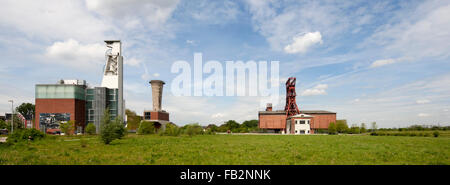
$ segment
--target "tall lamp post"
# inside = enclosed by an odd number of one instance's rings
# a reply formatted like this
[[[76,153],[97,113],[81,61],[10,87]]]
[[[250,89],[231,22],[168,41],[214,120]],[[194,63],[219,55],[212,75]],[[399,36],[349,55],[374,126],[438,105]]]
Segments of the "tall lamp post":
[[[14,119],[13,115],[14,116],[13,104],[13,100],[11,100],[7,101],[12,103],[11,110],[12,110],[11,121],[11,135],[13,132]]]

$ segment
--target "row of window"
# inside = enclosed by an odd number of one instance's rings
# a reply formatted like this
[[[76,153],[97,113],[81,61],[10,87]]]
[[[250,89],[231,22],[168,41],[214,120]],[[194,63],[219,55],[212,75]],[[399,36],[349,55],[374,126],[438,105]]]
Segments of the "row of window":
[[[305,134],[305,130],[300,130],[300,134]],[[298,133],[298,130],[295,130],[295,133]],[[307,133],[310,133],[309,129],[308,131],[307,129]]]
[[[309,124],[309,120],[295,120],[295,124]]]

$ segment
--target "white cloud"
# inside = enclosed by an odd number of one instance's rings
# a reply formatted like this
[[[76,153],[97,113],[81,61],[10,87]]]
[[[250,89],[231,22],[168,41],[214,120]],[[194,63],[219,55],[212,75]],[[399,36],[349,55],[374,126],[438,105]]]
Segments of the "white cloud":
[[[392,64],[398,61],[394,59],[383,59],[381,60],[377,60],[372,63],[370,67],[373,68],[380,67],[385,65]]]
[[[124,64],[127,65],[137,67],[141,64],[141,61],[135,58],[132,58],[128,59],[124,59]]]
[[[327,94],[326,91],[327,87],[328,89],[328,85],[326,84],[319,84],[317,85],[313,88],[304,90],[300,95],[301,96],[308,96],[321,95],[325,95]]]
[[[217,113],[212,115],[211,114],[211,118],[221,118],[225,116],[221,113]]]
[[[103,16],[113,21],[119,21],[127,24],[129,28],[134,28],[139,25],[144,24],[148,26],[149,28],[156,29],[168,20],[177,6],[180,0],[164,0],[152,1],[130,0],[86,0],[86,6],[88,10],[94,11]]]
[[[186,40],[186,43],[192,45],[196,45],[196,42],[193,40]]]
[[[300,35],[292,38],[293,42],[285,47],[284,50],[287,53],[305,53],[308,49],[314,45],[320,43],[320,45],[323,41],[322,42],[322,37],[320,32],[310,32],[303,35]]]
[[[428,117],[431,115],[427,113],[420,113],[416,116],[421,117]]]
[[[28,1],[5,0],[0,7],[0,26],[5,26],[9,31],[22,33],[29,38],[36,38],[47,41],[50,40],[64,40],[68,38],[73,38],[79,41],[90,42],[97,41],[105,38],[105,32],[114,29],[111,25],[104,22],[99,18],[91,15],[85,8],[83,3],[79,1],[62,1],[56,0],[44,1],[40,0]]]
[[[413,59],[418,60],[426,58],[432,58],[443,59],[450,56],[450,52],[448,52],[450,48],[450,1],[423,1],[417,6],[401,10],[390,20],[388,24],[383,25],[376,29],[374,34],[365,41],[362,45],[368,48],[374,48],[378,46],[381,51],[377,52],[381,54],[393,56],[407,56]]]
[[[272,48],[277,51],[283,51],[287,45],[291,43],[293,38],[299,33],[306,33],[312,30],[321,30],[321,34],[326,36],[332,40],[336,39],[340,36],[338,34],[348,30],[349,28],[354,29],[356,25],[351,23],[360,19],[360,16],[365,16],[365,12],[359,14],[362,15],[353,15],[354,4],[348,3],[340,3],[333,1],[271,1],[247,0],[248,10],[251,14],[253,28],[266,38]],[[363,23],[367,24],[372,20],[368,19]],[[331,44],[334,43],[338,44],[338,42],[326,42]]]
[[[196,3],[190,4],[190,3],[186,5],[188,10],[186,14],[190,14],[195,20],[202,21],[208,24],[225,24],[229,22],[237,19],[240,13],[239,6],[236,2],[230,1],[229,0],[225,1],[211,1],[206,0],[202,1],[196,1]]]
[[[87,68],[90,66],[101,64],[104,62],[104,55],[105,47],[100,44],[82,44],[77,41],[73,39],[69,39],[61,42],[59,41],[54,43],[50,46],[46,48],[45,56],[50,60],[45,61],[59,64],[82,68]]]
[[[159,77],[161,75],[158,73],[154,73],[153,76],[155,77]]]
[[[423,104],[430,103],[430,100],[424,99],[423,99],[416,100],[416,103],[419,104]]]

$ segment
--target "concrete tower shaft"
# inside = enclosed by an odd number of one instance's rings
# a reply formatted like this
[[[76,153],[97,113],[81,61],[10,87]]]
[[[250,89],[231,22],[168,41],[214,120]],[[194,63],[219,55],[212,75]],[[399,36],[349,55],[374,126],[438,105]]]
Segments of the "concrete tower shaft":
[[[162,111],[161,107],[162,97],[163,90],[163,86],[165,83],[164,81],[158,80],[151,80],[150,82],[152,89],[152,97],[153,107],[153,111]]]

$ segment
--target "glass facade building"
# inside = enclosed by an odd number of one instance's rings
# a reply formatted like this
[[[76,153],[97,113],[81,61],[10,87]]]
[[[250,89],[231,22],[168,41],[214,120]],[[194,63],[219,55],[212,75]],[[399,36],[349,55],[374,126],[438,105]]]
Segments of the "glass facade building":
[[[35,96],[38,103],[38,109],[42,110],[35,116],[39,116],[39,128],[46,130],[57,126],[50,127],[49,125],[57,125],[52,122],[58,122],[58,120],[53,119],[54,115],[67,114],[69,118],[73,114],[74,114],[71,119],[76,119],[77,122],[82,121],[85,127],[89,123],[93,123],[97,129],[98,134],[100,130],[101,120],[106,109],[109,109],[111,120],[114,120],[118,115],[118,95],[119,91],[116,87],[115,89],[103,87],[96,87],[88,88],[84,85],[66,84],[37,84],[35,91]],[[82,128],[81,126],[76,132],[81,132]],[[79,116],[80,116],[86,119],[80,119]],[[74,104],[73,101],[79,102]],[[50,117],[45,115],[51,115]]]
[[[93,123],[96,127],[98,132],[100,131],[101,121],[103,114],[106,109],[109,109],[110,117],[112,121],[117,117],[118,113],[118,89],[111,89],[104,87],[95,87],[86,89],[86,125],[89,123]]]

